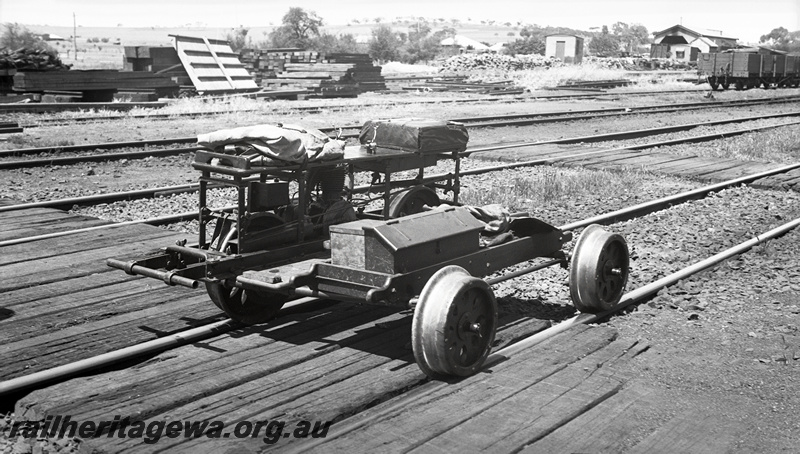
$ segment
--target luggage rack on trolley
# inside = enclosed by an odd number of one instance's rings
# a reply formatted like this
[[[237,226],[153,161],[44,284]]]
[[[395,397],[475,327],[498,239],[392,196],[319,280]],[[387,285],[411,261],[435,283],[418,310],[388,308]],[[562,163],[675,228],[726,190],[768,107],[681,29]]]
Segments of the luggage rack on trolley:
[[[203,281],[212,302],[233,319],[250,325],[270,320],[289,299],[310,296],[413,308],[412,345],[417,365],[430,377],[465,376],[475,373],[487,358],[497,329],[497,304],[491,287],[483,277],[539,257],[552,260],[491,280],[497,282],[552,265],[570,266],[570,294],[578,310],[595,312],[610,309],[619,301],[628,277],[629,260],[626,240],[595,225],[583,230],[570,259],[562,249],[573,235],[525,214],[501,216],[504,233],[487,235],[487,224],[479,218],[483,210],[459,205],[460,161],[469,137],[463,125],[447,121],[407,119],[366,122],[357,146],[342,146],[333,159],[293,164],[260,163],[261,155],[230,153],[230,145],[197,151],[193,167],[201,172],[199,194],[199,236],[197,244],[182,242],[130,260],[108,259],[108,266],[196,289]],[[234,188],[237,202],[233,211],[209,210],[209,190],[221,187]],[[445,160],[453,160],[453,171],[445,177],[425,177],[425,169]],[[354,182],[361,171],[372,173],[371,185],[356,187]],[[417,172],[413,178],[393,179],[399,172]],[[357,194],[381,194],[377,199],[358,200]],[[441,200],[436,190],[451,194],[450,200]]]

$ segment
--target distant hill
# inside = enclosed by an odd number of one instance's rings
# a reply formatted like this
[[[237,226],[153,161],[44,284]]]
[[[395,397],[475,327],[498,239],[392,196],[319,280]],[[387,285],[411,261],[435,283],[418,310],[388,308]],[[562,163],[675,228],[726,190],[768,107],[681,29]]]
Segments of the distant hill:
[[[101,39],[106,38],[112,43],[118,40],[121,46],[133,46],[148,45],[152,46],[171,45],[172,41],[169,35],[197,36],[224,40],[233,28],[203,27],[77,27],[77,40],[79,48],[90,39],[95,38]],[[458,34],[489,44],[512,41],[519,38],[519,28],[502,24],[460,23],[455,28]],[[327,25],[323,27],[323,31],[334,34],[351,34],[355,36],[371,36],[371,31],[378,25],[370,22],[369,24]],[[39,34],[49,33],[65,37],[71,41],[73,27],[24,24],[28,29]],[[264,41],[267,34],[273,30],[274,26],[249,27],[248,35],[255,44]],[[385,23],[398,31],[405,32],[414,24],[404,23]],[[432,27],[434,32],[445,27],[452,27],[451,23],[438,23]]]

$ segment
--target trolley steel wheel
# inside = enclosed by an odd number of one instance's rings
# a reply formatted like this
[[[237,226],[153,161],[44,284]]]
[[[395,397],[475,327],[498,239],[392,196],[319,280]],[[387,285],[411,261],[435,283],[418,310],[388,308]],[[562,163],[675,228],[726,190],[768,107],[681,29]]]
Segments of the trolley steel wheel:
[[[428,280],[421,293],[414,313],[412,325],[412,344],[414,356],[420,369],[429,377],[438,379],[450,376],[470,376],[480,369],[489,354],[497,328],[497,304],[492,290],[484,280],[472,276],[464,269],[455,265],[449,265],[439,270]]]
[[[275,316],[289,299],[286,295],[275,294],[227,286],[223,283],[217,282],[206,282],[206,290],[212,302],[232,319],[247,324],[256,324],[266,322]],[[236,253],[236,245],[231,241],[238,236],[238,228],[234,225],[224,236],[220,238],[216,246],[212,247],[213,250]],[[279,226],[283,222],[276,217],[261,218],[259,228],[266,229]]]
[[[271,319],[277,314],[288,299],[288,296],[243,289],[236,287],[228,287],[220,283],[207,283],[206,287],[211,300],[232,319],[245,324],[254,324],[263,323]]]
[[[413,214],[422,212],[424,204],[432,207],[440,205],[441,201],[434,190],[425,186],[414,186],[410,188],[397,193],[392,196],[389,207],[388,214],[390,218],[397,218]]]
[[[582,233],[574,249],[571,260],[569,281],[571,298],[576,308],[582,312],[596,313],[612,309],[622,297],[629,274],[629,251],[625,240],[620,234],[613,234],[602,229],[599,225],[594,224],[587,227]]]

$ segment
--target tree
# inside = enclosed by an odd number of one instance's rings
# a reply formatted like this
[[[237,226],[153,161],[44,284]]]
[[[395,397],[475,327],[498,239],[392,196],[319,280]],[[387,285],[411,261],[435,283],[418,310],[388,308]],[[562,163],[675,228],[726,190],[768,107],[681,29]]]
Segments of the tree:
[[[510,43],[504,48],[504,52],[511,55],[544,55],[546,47],[545,38],[546,32],[537,26],[532,26],[526,25],[519,32],[520,38]]]
[[[311,47],[315,50],[324,53],[358,53],[360,45],[356,42],[355,37],[351,34],[345,34],[339,36],[322,32],[320,36],[314,39]]]
[[[604,57],[612,57],[619,56],[620,52],[620,45],[619,38],[608,33],[608,27],[604,25],[600,34],[591,39],[588,45],[589,51],[594,55]]]
[[[783,27],[779,27],[772,30],[769,34],[761,36],[759,42],[773,49],[791,52],[800,51],[800,30],[798,31],[790,32]]]
[[[774,45],[783,42],[789,36],[789,32],[786,28],[782,27],[778,27],[773,29],[770,33],[766,35],[762,35],[759,42],[765,44]]]
[[[386,61],[397,60],[400,44],[398,37],[390,26],[385,24],[382,24],[372,29],[372,35],[368,45],[368,54],[374,59],[382,61]]]
[[[639,46],[648,42],[649,42],[649,34],[647,28],[640,24],[635,24],[629,25],[622,22],[617,22],[612,27],[614,35],[622,46],[628,55],[637,53]]]
[[[273,46],[278,47],[296,47],[307,48],[312,38],[320,35],[319,29],[323,24],[323,20],[313,11],[306,12],[303,8],[297,7],[291,7],[287,13],[282,17],[282,25],[271,32],[270,36]]]
[[[32,32],[24,26],[17,23],[5,23],[3,32],[0,36],[0,48],[4,48],[13,51],[23,48],[30,50],[38,50],[46,52],[56,57],[58,52],[54,49],[39,36]]]
[[[252,40],[247,37],[249,29],[240,26],[238,29],[234,29],[225,36],[231,48],[235,52],[239,52],[243,49],[248,47],[252,47]]]

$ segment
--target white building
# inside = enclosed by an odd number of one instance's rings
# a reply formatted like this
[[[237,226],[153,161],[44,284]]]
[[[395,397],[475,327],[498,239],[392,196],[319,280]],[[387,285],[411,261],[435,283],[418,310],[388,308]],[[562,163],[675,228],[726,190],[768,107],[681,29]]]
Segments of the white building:
[[[555,34],[545,36],[546,42],[545,56],[558,58],[566,63],[573,63],[577,64],[582,61],[584,44],[584,39],[578,36],[562,34]]]

